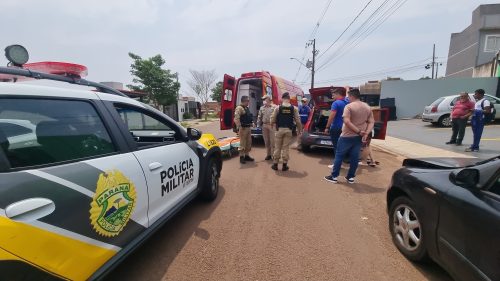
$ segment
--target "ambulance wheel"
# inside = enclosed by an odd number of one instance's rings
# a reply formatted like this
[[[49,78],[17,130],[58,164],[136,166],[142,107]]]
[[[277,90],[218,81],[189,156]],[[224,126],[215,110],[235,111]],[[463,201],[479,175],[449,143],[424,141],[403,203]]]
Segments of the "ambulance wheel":
[[[201,193],[201,197],[206,201],[211,201],[215,200],[218,194],[219,188],[219,172],[217,164],[214,158],[210,158],[207,167],[207,171],[203,180],[203,187]]]

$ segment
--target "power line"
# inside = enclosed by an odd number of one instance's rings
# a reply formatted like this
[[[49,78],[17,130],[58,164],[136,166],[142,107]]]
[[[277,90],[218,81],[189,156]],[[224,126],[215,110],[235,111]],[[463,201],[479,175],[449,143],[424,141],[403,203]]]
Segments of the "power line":
[[[336,51],[322,64],[319,66],[318,71],[320,69],[333,60],[339,53],[343,52],[346,47],[351,43],[356,36],[366,30],[365,27],[378,19],[378,15],[383,11],[384,11],[385,7],[389,2],[389,0],[386,0],[378,6],[364,21],[348,38],[340,47],[338,47]],[[398,1],[400,0],[395,0]]]
[[[335,57],[331,58],[330,62],[325,63],[317,69],[319,70],[328,66],[337,61],[355,48],[377,29],[391,16],[405,4],[409,0],[400,0],[396,2],[387,10],[375,21],[366,29],[352,41],[348,44],[344,50]]]
[[[352,25],[363,12],[373,0],[369,0],[365,6],[364,7],[350,23],[343,31],[334,41],[323,53],[318,56],[318,59],[322,57],[330,49],[345,33]]]
[[[350,76],[342,77],[326,80],[324,80],[317,83],[324,83],[340,81],[357,78],[359,78],[363,79],[376,76],[381,76],[379,75],[397,72],[404,70],[416,68],[423,68],[428,62],[431,58],[426,58],[421,60],[420,60],[402,65],[398,66],[391,67],[375,71],[367,73],[354,75]]]
[[[365,81],[371,78],[377,78],[382,76],[386,76],[390,74],[400,74],[416,70],[420,70],[424,68],[424,65],[415,65],[417,66],[413,66],[396,70],[386,72],[377,74],[369,75],[362,77],[344,77],[336,79],[322,81],[316,82],[319,84],[328,84],[336,82],[341,82],[345,85],[347,82],[358,81]],[[308,83],[304,84],[305,85]],[[301,85],[303,84],[298,84]]]
[[[321,24],[324,19],[326,14],[330,7],[333,0],[328,0],[327,4],[323,10],[313,30],[309,36],[307,41],[309,42],[316,34]],[[296,74],[294,80],[296,80],[299,74],[307,54],[308,48],[309,46],[306,44],[303,55],[302,55],[299,66]]]
[[[336,56],[345,49],[348,44],[361,32],[365,30],[365,26],[366,26],[372,22],[372,19],[376,19],[379,13],[382,11],[389,1],[390,0],[386,0],[381,4],[379,5],[375,11],[373,11],[370,15],[345,41],[326,61],[326,62],[321,65],[318,69],[319,69],[329,62]]]

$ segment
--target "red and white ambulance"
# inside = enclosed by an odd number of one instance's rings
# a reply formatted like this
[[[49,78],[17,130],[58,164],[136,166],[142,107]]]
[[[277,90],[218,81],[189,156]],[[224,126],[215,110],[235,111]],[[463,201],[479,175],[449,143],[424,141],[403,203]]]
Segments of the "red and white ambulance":
[[[262,97],[267,95],[271,98],[274,104],[281,104],[281,95],[287,91],[290,95],[292,104],[298,107],[298,101],[304,97],[303,91],[298,85],[272,74],[267,71],[254,72],[243,73],[239,79],[226,74],[224,75],[220,121],[220,127],[222,130],[231,129],[233,126],[234,112],[235,108],[239,103],[242,96],[248,96],[250,99],[250,110],[254,117],[254,121],[256,121],[259,108],[262,104]],[[252,137],[262,135],[257,128],[252,130]]]

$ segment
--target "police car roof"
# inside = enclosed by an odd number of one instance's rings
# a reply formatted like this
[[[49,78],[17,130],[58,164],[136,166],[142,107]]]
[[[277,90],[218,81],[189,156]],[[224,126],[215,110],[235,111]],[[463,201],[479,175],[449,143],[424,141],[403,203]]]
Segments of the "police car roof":
[[[19,83],[5,82],[0,82],[0,95],[32,96],[57,97],[62,98],[93,99],[97,100],[98,99],[112,101],[122,102],[139,106],[144,107],[141,103],[128,97],[93,91],[92,88],[86,89],[73,89],[58,87]]]

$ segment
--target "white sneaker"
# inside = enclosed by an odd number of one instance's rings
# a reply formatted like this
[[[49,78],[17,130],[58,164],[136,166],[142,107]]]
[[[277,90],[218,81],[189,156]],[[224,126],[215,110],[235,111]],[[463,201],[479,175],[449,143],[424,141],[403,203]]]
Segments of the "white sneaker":
[[[353,178],[349,178],[345,177],[346,181],[350,184],[354,184],[355,183],[355,179]]]
[[[329,170],[330,169],[333,169],[334,165],[330,164],[332,165],[328,165]]]

